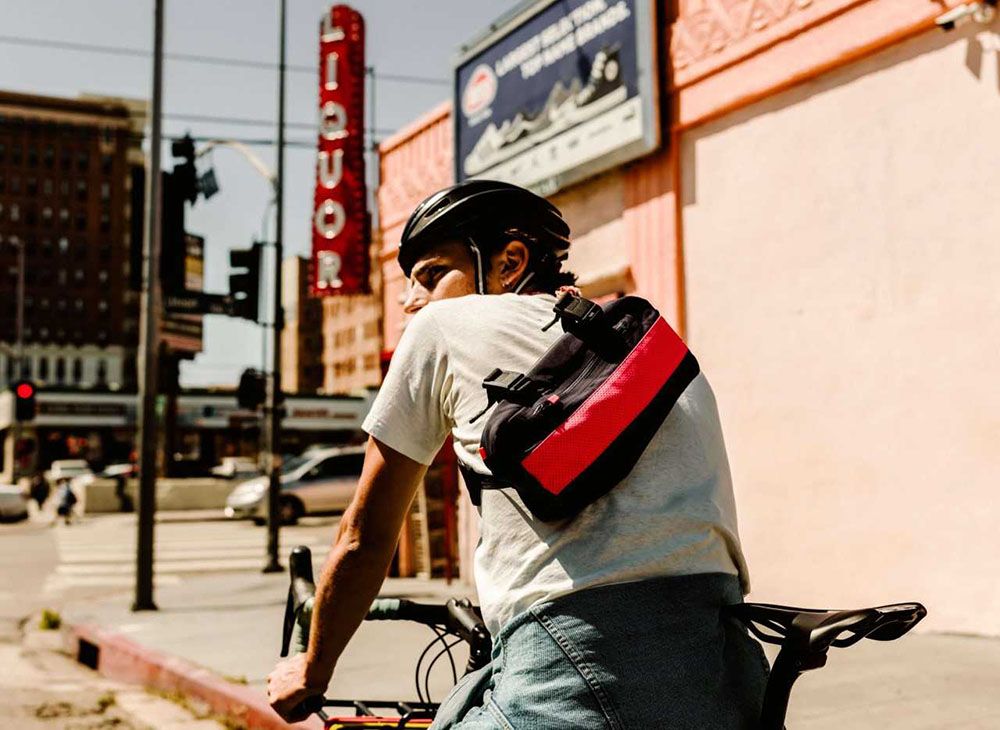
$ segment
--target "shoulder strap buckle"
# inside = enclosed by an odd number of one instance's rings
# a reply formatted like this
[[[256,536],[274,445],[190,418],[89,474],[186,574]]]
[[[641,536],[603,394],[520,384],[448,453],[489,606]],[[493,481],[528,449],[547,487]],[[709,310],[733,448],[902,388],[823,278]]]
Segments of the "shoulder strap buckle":
[[[541,385],[536,381],[528,376],[521,373],[510,371],[504,371],[498,368],[491,372],[483,382],[483,386],[486,391],[488,401],[486,407],[469,421],[474,422],[487,412],[492,406],[501,401],[513,402],[523,406],[530,405],[541,396]]]

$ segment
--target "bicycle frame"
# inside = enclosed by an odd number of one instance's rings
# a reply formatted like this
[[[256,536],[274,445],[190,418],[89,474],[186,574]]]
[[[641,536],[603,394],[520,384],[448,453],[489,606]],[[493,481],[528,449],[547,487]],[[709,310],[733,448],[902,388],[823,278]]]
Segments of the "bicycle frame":
[[[801,673],[825,666],[830,647],[848,647],[865,638],[887,642],[899,638],[915,626],[927,613],[920,603],[906,603],[849,611],[808,609],[757,603],[744,603],[723,607],[723,611],[741,621],[758,640],[782,646],[773,664],[763,700],[758,730],[783,730],[792,688]],[[368,620],[402,620],[443,627],[469,645],[470,653],[466,674],[486,666],[489,660],[491,640],[477,608],[467,600],[452,600],[440,605],[419,604],[403,599],[378,599],[369,611]],[[318,699],[305,708],[320,715],[329,728],[427,728],[439,706],[429,702],[392,702]],[[306,651],[310,615],[315,588],[312,575],[311,554],[307,547],[299,546],[293,550],[289,560],[291,580],[286,608],[281,655],[286,657],[291,649]],[[330,718],[325,711],[326,707],[349,707],[355,710],[355,717]],[[399,713],[398,717],[376,716],[372,709],[390,709]]]

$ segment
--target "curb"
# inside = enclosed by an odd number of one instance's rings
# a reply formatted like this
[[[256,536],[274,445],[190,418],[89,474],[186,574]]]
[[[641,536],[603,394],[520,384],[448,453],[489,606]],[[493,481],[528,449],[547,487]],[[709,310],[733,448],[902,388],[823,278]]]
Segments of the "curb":
[[[70,650],[77,661],[114,680],[168,692],[178,692],[206,703],[213,712],[240,723],[249,730],[323,730],[323,724],[316,715],[303,722],[292,725],[287,724],[272,710],[264,697],[249,687],[228,682],[209,670],[179,658],[144,647],[120,634],[91,625],[78,625],[69,628]]]

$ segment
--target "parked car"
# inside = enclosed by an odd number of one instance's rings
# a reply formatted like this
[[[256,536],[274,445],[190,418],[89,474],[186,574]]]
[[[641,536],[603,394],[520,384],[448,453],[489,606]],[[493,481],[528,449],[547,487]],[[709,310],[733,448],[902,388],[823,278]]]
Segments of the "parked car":
[[[52,485],[82,475],[93,473],[87,461],[82,459],[66,459],[53,461],[50,468],[44,474],[45,479]]]
[[[280,505],[282,524],[293,524],[302,516],[314,514],[342,512],[350,503],[356,489],[364,459],[364,446],[351,446],[312,451],[286,461],[282,467]],[[229,518],[250,518],[259,525],[266,521],[268,477],[262,476],[240,483],[227,498],[225,513]]]
[[[129,478],[137,475],[138,471],[137,465],[129,463],[122,463],[120,464],[111,464],[98,473],[88,472],[72,477],[70,481],[73,489],[79,494],[90,484],[99,479],[113,479],[119,477]]]
[[[0,485],[0,520],[7,521],[20,521],[28,518],[28,514],[27,499],[19,487],[11,485]]]
[[[248,457],[224,457],[219,464],[211,469],[212,475],[223,479],[245,478],[249,476],[260,474],[260,470],[255,459]]]

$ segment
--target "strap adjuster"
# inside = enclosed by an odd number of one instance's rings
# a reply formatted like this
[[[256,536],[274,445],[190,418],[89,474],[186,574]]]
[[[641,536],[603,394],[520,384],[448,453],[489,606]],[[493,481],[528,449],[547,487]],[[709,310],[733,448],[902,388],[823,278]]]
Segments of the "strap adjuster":
[[[473,423],[486,413],[492,406],[501,401],[508,401],[524,406],[531,405],[541,396],[541,386],[538,382],[526,375],[512,371],[504,371],[498,368],[491,372],[483,382],[483,386],[486,391],[488,401],[486,407],[469,421]]]

